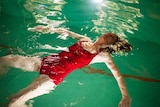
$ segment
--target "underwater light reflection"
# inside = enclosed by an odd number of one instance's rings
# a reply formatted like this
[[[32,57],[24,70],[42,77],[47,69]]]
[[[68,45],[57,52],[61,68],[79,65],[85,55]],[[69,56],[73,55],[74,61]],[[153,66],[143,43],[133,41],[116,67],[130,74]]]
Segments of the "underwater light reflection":
[[[54,27],[58,27],[59,26],[65,22],[65,17],[62,13],[62,9],[64,5],[65,4],[67,3],[63,0],[27,0],[25,4],[24,5],[24,6],[26,9],[27,10],[32,13],[32,14],[36,21],[36,23],[42,24],[51,25]]]
[[[102,0],[92,0],[93,3],[102,3],[104,1]]]
[[[94,26],[91,31],[102,34],[102,33],[109,32],[114,32],[122,36],[125,36],[124,32],[127,32],[133,34],[134,32],[134,30],[138,30],[139,21],[138,23],[137,19],[138,17],[142,17],[144,16],[140,13],[140,9],[139,8],[131,7],[133,6],[123,4],[124,0],[123,1],[123,2],[106,1],[99,5],[97,7],[98,12],[96,12],[97,18],[96,20],[92,20],[92,21],[94,24]],[[134,2],[126,2],[129,3],[138,3],[138,0],[134,0]]]

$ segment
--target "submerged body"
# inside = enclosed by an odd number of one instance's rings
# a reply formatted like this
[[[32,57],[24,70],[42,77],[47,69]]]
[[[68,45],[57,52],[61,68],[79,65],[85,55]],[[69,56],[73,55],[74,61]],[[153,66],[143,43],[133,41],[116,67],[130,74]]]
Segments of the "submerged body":
[[[68,50],[60,52],[60,53],[56,55],[52,55],[44,57],[42,60],[42,62],[40,70],[40,74],[45,74],[49,76],[57,86],[60,82],[62,82],[65,77],[71,72],[78,68],[80,68],[84,66],[89,64],[93,58],[97,55],[97,53],[93,54],[83,49],[81,45],[82,41],[76,43],[75,44],[68,48]]]
[[[79,41],[73,45],[68,48],[68,50],[64,51],[61,52],[56,55],[53,55],[47,56],[41,59],[42,58],[34,57],[30,57],[15,55],[11,55],[5,56],[0,58],[0,62],[2,62],[0,66],[1,68],[5,66],[10,66],[18,68],[21,68],[22,70],[31,71],[36,71],[40,73],[41,75],[37,78],[27,87],[21,90],[16,94],[11,97],[9,103],[9,107],[24,107],[28,106],[25,103],[29,100],[36,97],[41,95],[46,94],[55,89],[55,88],[68,74],[76,69],[80,68],[92,63],[98,63],[102,62],[106,64],[111,71],[113,75],[117,81],[119,87],[122,94],[122,99],[119,104],[119,107],[129,107],[130,105],[130,97],[127,90],[125,83],[122,76],[117,67],[114,63],[109,53],[105,51],[107,46],[117,43],[118,39],[116,35],[111,33],[102,35],[96,42],[93,42],[92,40],[85,36],[77,34],[73,32],[63,29],[51,29],[48,27],[40,26],[38,26],[33,29],[36,31],[41,32],[46,29],[52,32],[54,31],[55,32],[60,34],[62,33],[66,33],[74,38],[78,39]]]

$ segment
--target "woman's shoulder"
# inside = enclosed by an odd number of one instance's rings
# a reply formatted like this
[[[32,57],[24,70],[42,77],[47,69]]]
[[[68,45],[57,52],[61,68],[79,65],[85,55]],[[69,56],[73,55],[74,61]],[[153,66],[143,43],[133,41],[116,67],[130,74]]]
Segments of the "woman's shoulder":
[[[101,52],[95,56],[91,62],[92,63],[106,62],[107,60],[107,63],[109,59],[110,61],[111,57],[110,54],[107,52]]]
[[[105,56],[110,56],[110,53],[106,51],[102,51],[98,54],[98,56],[107,57]]]
[[[113,60],[112,59],[112,57],[110,53],[109,52],[105,52],[103,51],[99,53],[98,56],[99,57],[103,58],[105,61]]]

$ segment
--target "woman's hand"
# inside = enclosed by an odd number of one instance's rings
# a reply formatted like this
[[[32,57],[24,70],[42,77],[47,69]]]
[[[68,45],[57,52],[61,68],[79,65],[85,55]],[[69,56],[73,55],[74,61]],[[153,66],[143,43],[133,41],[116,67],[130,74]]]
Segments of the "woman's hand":
[[[123,96],[121,101],[120,102],[118,107],[130,107],[131,101],[131,100],[130,96]]]

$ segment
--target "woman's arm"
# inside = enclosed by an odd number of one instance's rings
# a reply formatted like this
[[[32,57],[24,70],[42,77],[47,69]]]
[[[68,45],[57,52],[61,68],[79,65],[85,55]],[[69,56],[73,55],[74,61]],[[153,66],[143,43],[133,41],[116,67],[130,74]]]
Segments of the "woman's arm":
[[[67,34],[72,37],[79,40],[90,41],[91,41],[91,39],[83,35],[78,34],[63,28],[53,28],[49,26],[44,26],[41,25],[37,26],[33,27],[35,28],[30,28],[27,30],[34,31],[45,33],[54,33],[63,34]]]
[[[126,85],[124,81],[123,77],[120,72],[116,65],[115,65],[113,60],[112,59],[112,58],[109,53],[105,53],[104,56],[106,58],[105,63],[111,71],[113,75],[117,81],[119,87],[122,95],[122,99],[120,103],[119,102],[119,107],[129,107],[131,102],[131,100],[127,90]]]

